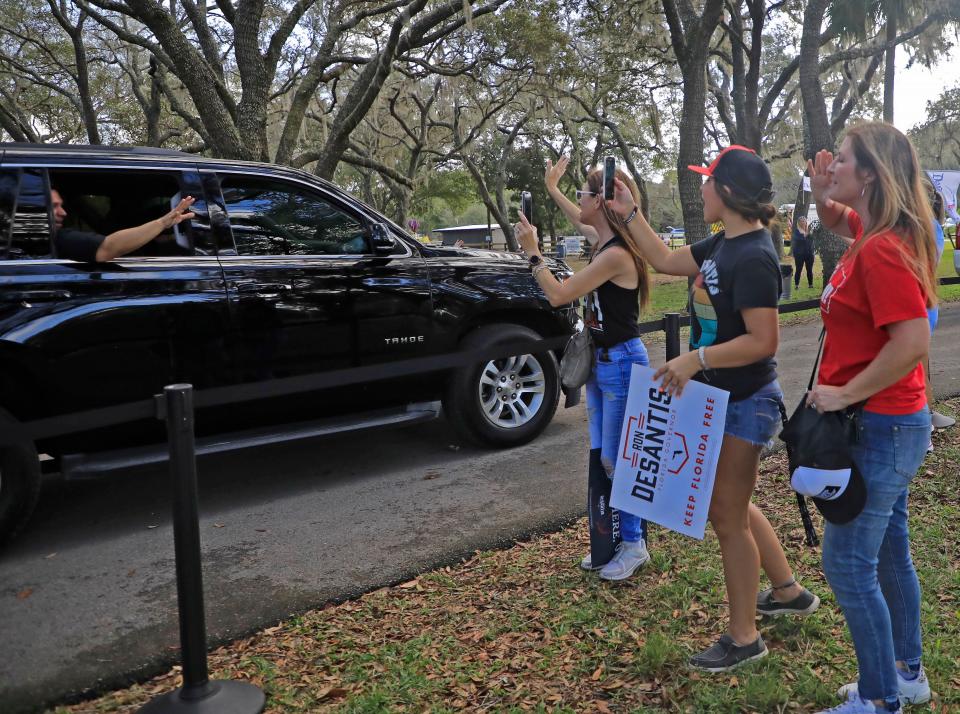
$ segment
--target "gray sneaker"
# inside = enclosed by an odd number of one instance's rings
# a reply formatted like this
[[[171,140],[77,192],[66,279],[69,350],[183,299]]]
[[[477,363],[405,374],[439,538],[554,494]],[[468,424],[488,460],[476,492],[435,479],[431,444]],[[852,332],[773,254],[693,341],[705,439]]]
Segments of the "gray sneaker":
[[[943,414],[932,410],[931,415],[932,426],[936,429],[942,429],[951,427],[956,423],[956,419],[952,417]]]
[[[769,588],[758,593],[756,609],[758,614],[768,617],[776,617],[789,614],[804,616],[811,614],[819,608],[820,598],[805,588],[797,597],[787,602],[779,602],[773,596],[773,589]]]
[[[636,542],[621,542],[613,558],[600,569],[599,577],[604,580],[613,581],[625,580],[635,573],[640,567],[649,561],[650,557],[643,540]]]
[[[722,672],[730,670],[752,661],[760,659],[767,655],[768,651],[760,634],[754,642],[743,646],[737,645],[729,634],[723,634],[716,643],[706,650],[690,658],[689,663],[690,667],[709,672]]]

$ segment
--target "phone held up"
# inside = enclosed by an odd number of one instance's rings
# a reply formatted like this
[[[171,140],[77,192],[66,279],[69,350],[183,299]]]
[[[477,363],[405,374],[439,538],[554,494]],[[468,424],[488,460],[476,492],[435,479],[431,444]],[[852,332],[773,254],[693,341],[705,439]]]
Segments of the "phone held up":
[[[521,194],[521,211],[528,223],[533,223],[532,208],[532,194],[528,191],[523,191]]]
[[[617,166],[615,157],[611,156],[605,156],[603,166],[603,195],[604,201],[614,200],[614,180]]]

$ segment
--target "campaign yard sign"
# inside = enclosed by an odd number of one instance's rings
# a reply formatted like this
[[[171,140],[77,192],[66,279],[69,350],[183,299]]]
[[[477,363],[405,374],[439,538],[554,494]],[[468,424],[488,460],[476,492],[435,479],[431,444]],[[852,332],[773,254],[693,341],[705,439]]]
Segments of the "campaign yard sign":
[[[613,507],[637,515],[683,534],[702,539],[704,535],[724,428],[728,392],[697,382],[687,382],[680,397],[659,392],[660,380],[653,381],[654,369],[639,365],[633,365],[610,502]]]

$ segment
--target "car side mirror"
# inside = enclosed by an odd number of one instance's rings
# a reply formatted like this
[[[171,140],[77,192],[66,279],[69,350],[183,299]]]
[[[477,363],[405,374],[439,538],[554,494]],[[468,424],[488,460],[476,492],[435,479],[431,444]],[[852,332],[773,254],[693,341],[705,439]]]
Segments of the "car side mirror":
[[[372,247],[375,254],[380,255],[386,255],[390,254],[394,251],[397,242],[386,224],[380,223],[373,223],[370,228],[370,238]]]

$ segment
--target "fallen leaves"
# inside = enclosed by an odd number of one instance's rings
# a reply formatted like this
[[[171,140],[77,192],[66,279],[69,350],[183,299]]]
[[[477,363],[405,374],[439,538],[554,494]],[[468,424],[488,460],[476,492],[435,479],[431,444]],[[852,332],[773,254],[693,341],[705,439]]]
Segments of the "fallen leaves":
[[[266,688],[268,713],[354,711],[440,711],[684,712],[813,712],[836,705],[835,692],[857,669],[844,622],[821,575],[819,550],[805,547],[796,506],[787,482],[784,454],[766,456],[755,501],[780,535],[797,576],[825,600],[816,616],[800,621],[788,618],[759,624],[772,656],[733,675],[711,675],[687,670],[685,657],[710,645],[726,625],[727,612],[718,547],[712,533],[700,544],[654,527],[651,540],[652,562],[624,587],[605,584],[576,566],[588,546],[584,519],[557,533],[535,537],[506,550],[477,553],[460,562],[339,604],[330,604],[214,651],[209,658],[212,679],[244,679]],[[928,675],[941,696],[932,711],[960,711],[960,611],[956,589],[958,566],[955,534],[958,497],[955,474],[960,458],[960,428],[934,435],[936,449],[912,489],[911,527],[924,596],[924,628],[937,655],[927,662]],[[61,709],[65,712],[132,712],[154,696],[177,687],[181,674],[178,667],[165,675],[96,700]],[[819,531],[823,528],[818,512],[811,511]],[[424,478],[439,477],[439,471],[427,470]],[[947,404],[960,410],[960,399]]]

